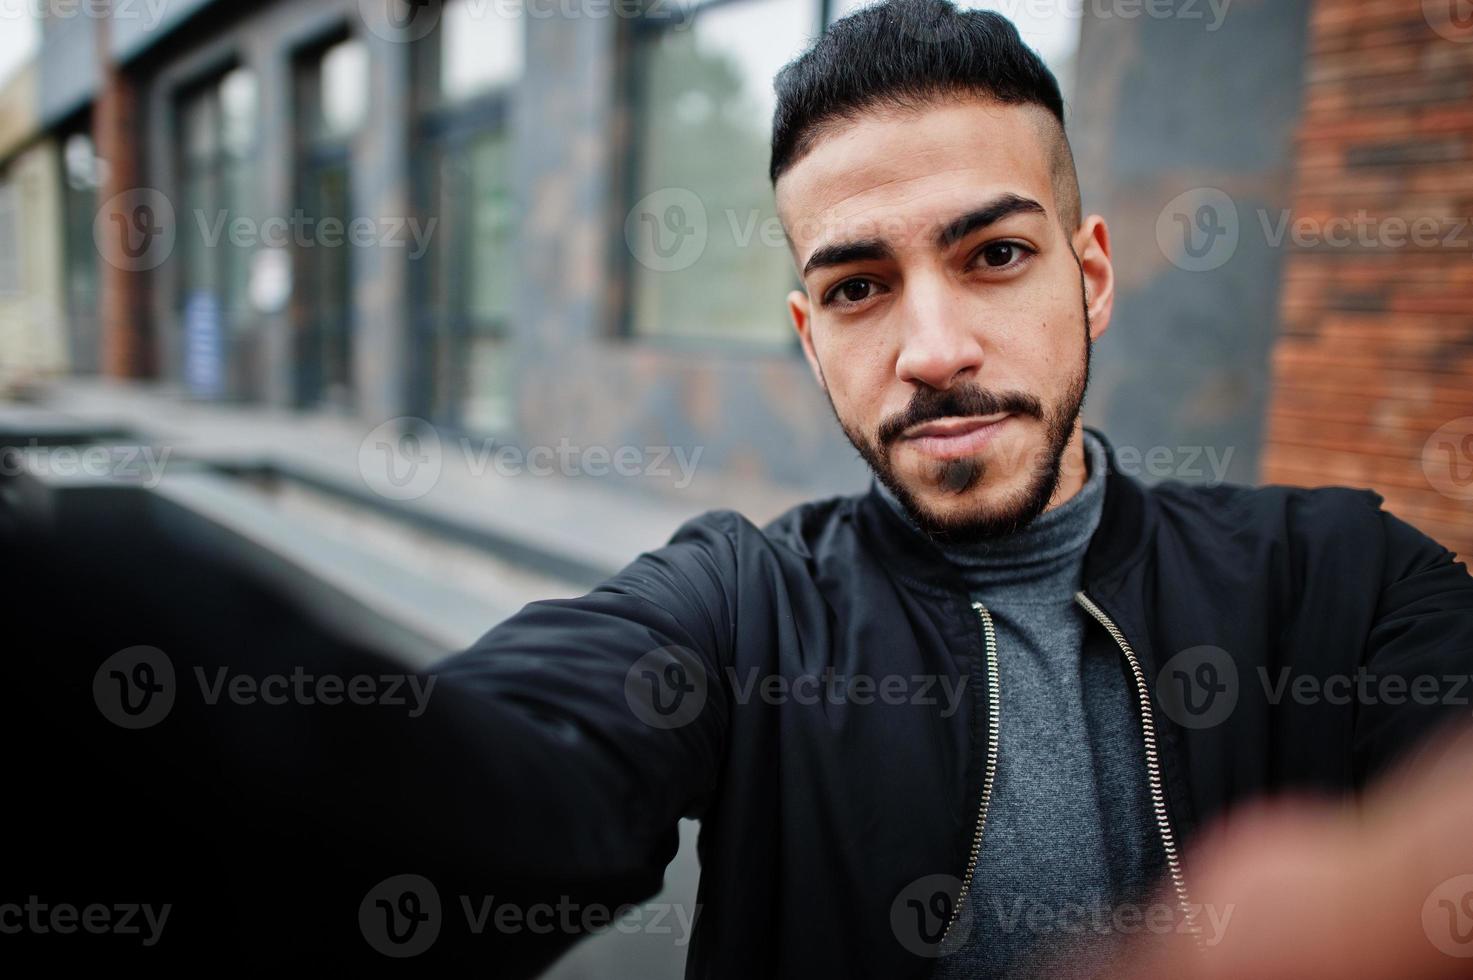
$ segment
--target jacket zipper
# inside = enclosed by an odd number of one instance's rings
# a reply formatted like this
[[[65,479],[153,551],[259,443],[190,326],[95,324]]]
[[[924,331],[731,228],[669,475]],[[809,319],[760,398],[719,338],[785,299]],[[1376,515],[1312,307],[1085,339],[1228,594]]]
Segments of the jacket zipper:
[[[1200,947],[1202,940],[1200,926],[1195,920],[1177,845],[1167,810],[1163,779],[1157,746],[1149,687],[1139,660],[1123,633],[1096,603],[1082,590],[1075,594],[1075,601],[1108,631],[1123,653],[1133,676],[1139,700],[1149,788],[1154,814],[1161,838],[1176,899],[1189,931]]]
[[[988,688],[988,715],[987,746],[983,781],[977,819],[964,876],[957,899],[953,904],[952,912],[940,941],[944,943],[960,914],[968,896],[978,861],[996,771],[999,741],[1000,688],[996,639],[994,626],[990,613],[982,603],[974,601],[970,604],[982,620],[985,641]]]

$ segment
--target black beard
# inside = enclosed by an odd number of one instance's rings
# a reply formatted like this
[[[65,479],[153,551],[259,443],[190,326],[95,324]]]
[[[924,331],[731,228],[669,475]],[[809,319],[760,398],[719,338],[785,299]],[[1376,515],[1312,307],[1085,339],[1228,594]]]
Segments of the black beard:
[[[830,405],[844,434],[915,524],[940,545],[977,544],[1016,533],[1045,511],[1059,484],[1065,450],[1081,412],[1088,385],[1091,356],[1090,319],[1086,303],[1083,363],[1058,402],[1045,410],[1036,397],[1018,392],[995,394],[971,384],[943,391],[927,387],[917,390],[905,412],[883,422],[873,440],[846,426],[829,396]],[[889,448],[904,430],[933,419],[950,416],[985,416],[1005,412],[1041,420],[1045,428],[1045,450],[1037,455],[1033,473],[1026,487],[991,512],[944,519],[926,510],[898,478],[889,457]],[[984,481],[987,465],[980,458],[966,457],[932,464],[928,482],[954,496],[964,496]]]

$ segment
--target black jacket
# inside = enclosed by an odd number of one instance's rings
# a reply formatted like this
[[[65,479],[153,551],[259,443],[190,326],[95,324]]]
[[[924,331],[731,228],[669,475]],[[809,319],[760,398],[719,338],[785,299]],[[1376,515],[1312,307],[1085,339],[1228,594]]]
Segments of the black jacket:
[[[441,678],[482,698],[506,746],[505,775],[532,780],[518,793],[507,874],[625,882],[632,902],[652,895],[676,847],[677,818],[700,818],[700,914],[688,961],[688,976],[925,976],[933,961],[915,946],[932,941],[915,883],[961,879],[975,834],[987,754],[988,701],[981,620],[941,552],[906,526],[872,486],[868,493],[804,504],[760,529],[733,511],[712,511],[683,525],[666,546],[646,553],[585,597],[532,603],[441,667]],[[1117,470],[1111,453],[1102,520],[1086,555],[1081,605],[1099,624],[1085,639],[1117,659],[1151,714],[1141,724],[1161,847],[1170,850],[1179,898],[1190,905],[1191,869],[1185,846],[1206,822],[1254,796],[1290,788],[1352,793],[1450,714],[1468,715],[1473,657],[1473,580],[1447,550],[1385,510],[1369,490],[1142,484]],[[951,712],[944,691],[966,692]]]

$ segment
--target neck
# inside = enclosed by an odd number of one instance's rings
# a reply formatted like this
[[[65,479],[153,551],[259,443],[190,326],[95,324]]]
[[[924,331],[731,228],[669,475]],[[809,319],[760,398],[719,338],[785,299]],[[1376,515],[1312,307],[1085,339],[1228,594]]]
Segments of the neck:
[[[1084,446],[1082,422],[1077,420],[1060,460],[1060,473],[1059,480],[1054,492],[1045,508],[1044,514],[1061,506],[1077,495],[1083,487],[1088,477],[1087,457]]]

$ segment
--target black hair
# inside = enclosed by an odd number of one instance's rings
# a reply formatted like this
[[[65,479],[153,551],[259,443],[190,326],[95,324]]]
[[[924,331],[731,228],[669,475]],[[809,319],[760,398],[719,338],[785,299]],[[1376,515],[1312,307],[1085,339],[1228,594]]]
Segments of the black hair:
[[[940,98],[971,93],[1015,105],[1037,105],[1047,110],[1059,124],[1058,144],[1054,149],[1056,185],[1064,178],[1060,205],[1070,229],[1078,225],[1078,188],[1064,127],[1064,106],[1057,80],[1038,55],[1023,42],[1011,21],[996,12],[960,10],[948,0],[881,0],[833,23],[802,55],[785,65],[775,77],[776,106],[773,119],[769,176],[773,184],[835,126],[872,109],[917,109]]]

